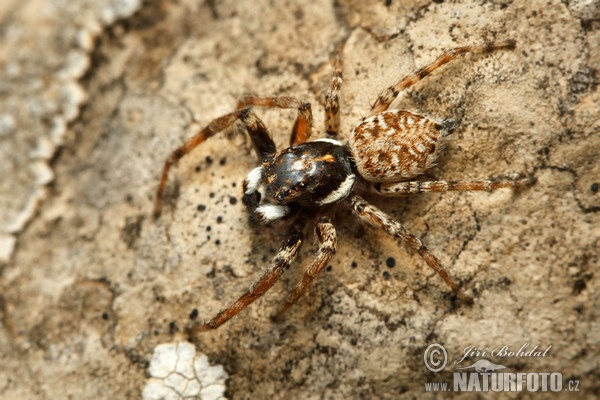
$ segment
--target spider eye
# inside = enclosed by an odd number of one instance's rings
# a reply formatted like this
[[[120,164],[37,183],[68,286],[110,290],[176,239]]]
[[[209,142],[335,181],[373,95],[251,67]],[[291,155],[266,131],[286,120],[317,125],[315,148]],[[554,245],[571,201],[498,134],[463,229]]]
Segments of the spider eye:
[[[292,191],[295,193],[297,193],[304,192],[308,186],[308,185],[307,181],[303,180],[298,182],[292,187]]]

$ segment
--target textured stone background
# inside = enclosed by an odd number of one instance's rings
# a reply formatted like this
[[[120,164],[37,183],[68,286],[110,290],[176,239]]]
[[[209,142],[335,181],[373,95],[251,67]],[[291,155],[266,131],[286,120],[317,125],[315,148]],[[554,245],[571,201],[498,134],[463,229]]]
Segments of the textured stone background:
[[[600,395],[600,297],[598,293],[600,101],[597,83],[600,60],[600,13],[594,1],[389,1],[255,1],[103,2],[30,0],[5,2],[0,8],[1,107],[0,112],[0,322],[0,398],[133,398],[141,396],[153,350],[158,344],[187,339],[182,331],[194,309],[203,320],[234,300],[261,273],[284,238],[285,226],[250,227],[240,198],[242,178],[257,162],[237,138],[214,137],[181,162],[170,177],[171,198],[160,221],[150,218],[153,198],[162,164],[170,151],[210,120],[231,110],[243,94],[288,95],[312,102],[317,136],[323,128],[323,110],[319,101],[330,80],[329,58],[338,44],[345,43],[341,134],[346,137],[381,90],[454,46],[515,38],[519,48],[482,57],[462,57],[404,93],[394,106],[461,122],[431,178],[464,179],[526,173],[539,179],[533,187],[517,192],[429,194],[396,200],[372,200],[401,221],[438,255],[447,269],[476,299],[470,307],[454,300],[449,288],[415,255],[381,232],[362,227],[342,208],[337,215],[339,254],[296,307],[278,324],[269,320],[317,249],[309,231],[299,261],[269,293],[223,327],[196,338],[197,349],[228,372],[227,395],[232,398],[399,398],[426,397],[424,382],[452,381],[452,373],[431,374],[423,365],[423,351],[432,343],[444,343],[452,363],[469,346],[484,348],[553,345],[547,357],[491,358],[513,372],[562,372],[564,379],[580,380],[580,390],[591,397]],[[279,145],[287,143],[295,112],[258,110]],[[389,257],[395,258],[395,267],[385,266]]]

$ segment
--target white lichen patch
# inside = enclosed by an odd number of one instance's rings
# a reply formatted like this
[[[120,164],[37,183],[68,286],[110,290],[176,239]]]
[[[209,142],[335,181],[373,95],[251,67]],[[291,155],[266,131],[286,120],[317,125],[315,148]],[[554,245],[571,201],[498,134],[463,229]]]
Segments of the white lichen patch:
[[[228,376],[221,365],[211,366],[206,355],[197,352],[194,346],[186,341],[178,343],[167,343],[157,346],[154,351],[148,371],[150,375],[142,394],[144,400],[174,400],[191,398],[204,400],[213,399],[224,399],[225,383]]]

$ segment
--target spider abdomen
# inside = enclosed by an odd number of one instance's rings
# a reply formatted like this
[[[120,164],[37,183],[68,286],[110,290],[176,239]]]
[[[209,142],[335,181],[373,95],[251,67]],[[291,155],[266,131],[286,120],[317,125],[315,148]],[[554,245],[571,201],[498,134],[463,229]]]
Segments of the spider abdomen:
[[[397,110],[391,110],[373,116],[366,119],[353,129],[349,145],[358,171],[362,177],[371,182],[396,182],[412,178],[423,173],[427,169],[433,166],[440,150],[443,146],[443,138],[450,133],[451,128],[422,116],[405,111]]]

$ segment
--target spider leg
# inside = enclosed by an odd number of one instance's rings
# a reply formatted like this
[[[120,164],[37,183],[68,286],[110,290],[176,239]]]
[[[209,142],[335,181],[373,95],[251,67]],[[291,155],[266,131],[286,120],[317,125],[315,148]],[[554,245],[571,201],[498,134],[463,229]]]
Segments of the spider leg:
[[[310,103],[306,103],[291,97],[282,96],[278,97],[269,97],[247,96],[238,102],[237,109],[249,106],[253,106],[274,107],[288,109],[295,108],[299,111],[292,130],[292,134],[290,140],[290,145],[293,146],[306,142],[312,133],[313,117]]]
[[[276,153],[276,146],[267,128],[257,116],[249,109],[245,107],[246,112],[242,114],[241,121],[251,139],[256,152],[260,160],[261,160],[268,156]]]
[[[338,134],[340,124],[339,107],[339,95],[343,81],[342,76],[343,59],[342,61],[341,49],[335,55],[332,62],[333,74],[331,85],[326,94],[324,99],[325,117],[325,130],[328,135],[335,136]]]
[[[254,145],[255,149],[260,157],[270,154],[274,154],[276,150],[275,145],[265,126],[251,110],[247,108],[243,108],[222,116],[212,121],[204,128],[191,138],[186,141],[183,145],[172,152],[165,162],[156,195],[153,215],[156,218],[160,216],[162,208],[162,198],[171,166],[175,164],[183,157],[208,138],[222,131],[233,124],[236,120],[241,120],[247,131]]]
[[[373,105],[368,116],[372,116],[388,109],[389,105],[393,102],[401,91],[409,87],[422,79],[441,66],[447,63],[463,53],[486,53],[501,49],[513,49],[517,43],[513,40],[506,40],[486,44],[460,47],[449,50],[436,59],[436,60],[422,68],[413,74],[405,77],[397,83],[383,91]]]
[[[529,177],[511,180],[491,180],[469,181],[417,181],[390,183],[378,183],[373,186],[373,190],[377,193],[386,196],[401,196],[411,194],[431,192],[462,191],[491,191],[500,188],[507,188],[523,186],[533,182],[533,178]]]
[[[337,236],[335,228],[330,218],[324,216],[315,224],[315,233],[319,242],[319,249],[316,258],[308,267],[302,279],[288,296],[285,303],[282,307],[273,317],[275,319],[279,318],[289,307],[296,303],[299,298],[305,293],[309,285],[315,278],[327,265],[330,259],[332,258],[336,251]]]
[[[306,223],[305,219],[301,217],[296,220],[290,229],[288,238],[286,242],[280,249],[272,261],[271,265],[257,281],[231,305],[214,316],[211,320],[204,324],[194,324],[188,328],[188,332],[192,335],[201,332],[215,329],[236,315],[254,301],[259,298],[268,290],[273,286],[278,279],[290,266],[293,261],[296,257],[303,241],[303,236],[302,231]]]
[[[409,232],[406,228],[379,209],[371,205],[357,195],[353,195],[349,200],[354,214],[364,221],[374,226],[379,227],[392,236],[403,241],[414,251],[419,254],[430,267],[441,276],[444,281],[449,285],[460,299],[469,304],[473,304],[473,299],[463,293],[459,286],[450,277],[442,266],[438,258],[427,249],[419,239]]]

